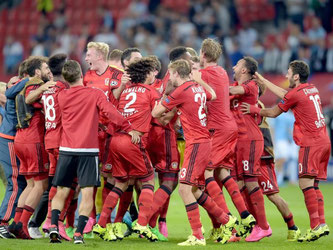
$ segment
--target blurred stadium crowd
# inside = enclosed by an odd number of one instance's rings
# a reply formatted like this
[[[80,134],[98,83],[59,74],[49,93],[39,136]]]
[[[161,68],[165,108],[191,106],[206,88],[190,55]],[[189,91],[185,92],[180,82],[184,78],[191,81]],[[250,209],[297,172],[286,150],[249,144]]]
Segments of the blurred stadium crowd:
[[[0,6],[1,38],[0,47],[3,53],[2,59],[4,73],[11,74],[15,72],[19,63],[29,55],[42,55],[49,56],[55,53],[63,52],[78,60],[84,65],[84,51],[88,42],[92,40],[106,42],[113,48],[139,47],[144,54],[153,54],[158,56],[162,62],[166,62],[170,48],[180,45],[184,45],[198,50],[203,39],[207,37],[214,37],[220,40],[224,47],[224,56],[221,63],[230,73],[233,65],[244,55],[251,55],[260,62],[262,72],[275,73],[284,73],[290,60],[301,59],[310,64],[313,72],[333,72],[333,36],[332,32],[333,0],[327,0],[204,0],[97,0],[93,1],[79,0],[4,0]]]

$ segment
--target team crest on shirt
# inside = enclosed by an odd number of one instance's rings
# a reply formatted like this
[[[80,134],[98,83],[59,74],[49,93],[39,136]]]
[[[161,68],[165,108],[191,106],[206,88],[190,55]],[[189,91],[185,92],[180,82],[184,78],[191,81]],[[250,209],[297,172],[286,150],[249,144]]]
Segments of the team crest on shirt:
[[[178,162],[172,162],[171,165],[172,169],[177,169],[178,167]]]
[[[105,164],[105,169],[107,170],[111,170],[112,168],[112,164]]]
[[[113,79],[110,83],[111,86],[116,86],[118,83],[118,81],[114,80]]]

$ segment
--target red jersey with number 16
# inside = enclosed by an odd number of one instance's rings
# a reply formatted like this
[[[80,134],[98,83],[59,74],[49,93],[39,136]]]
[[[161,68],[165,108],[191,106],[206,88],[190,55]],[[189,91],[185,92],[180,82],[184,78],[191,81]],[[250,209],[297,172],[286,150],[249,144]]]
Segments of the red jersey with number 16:
[[[184,83],[173,91],[162,103],[168,110],[172,110],[176,106],[180,112],[180,118],[183,129],[186,142],[186,145],[210,141],[210,135],[207,126],[206,101],[211,99],[211,94],[205,91],[203,87],[197,83],[190,81]]]
[[[291,90],[285,95],[283,99],[278,105],[282,111],[286,112],[290,109],[294,112],[295,119],[293,135],[295,143],[300,146],[309,146],[320,145],[330,143],[326,128],[325,120],[324,116],[322,112],[321,101],[319,95],[318,89],[312,84],[307,83],[303,83]]]
[[[61,122],[61,114],[59,109],[58,98],[58,94],[64,89],[68,89],[69,87],[68,83],[59,81],[58,80],[56,85],[47,91],[44,92],[41,99],[44,107],[45,123],[45,127],[46,131],[44,141],[45,139],[45,148],[50,149],[59,148],[60,141],[62,129]]]

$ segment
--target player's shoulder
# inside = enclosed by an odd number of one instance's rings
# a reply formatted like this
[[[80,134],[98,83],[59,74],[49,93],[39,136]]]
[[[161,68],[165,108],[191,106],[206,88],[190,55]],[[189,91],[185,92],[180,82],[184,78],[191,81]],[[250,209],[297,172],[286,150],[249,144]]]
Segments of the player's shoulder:
[[[109,72],[123,74],[124,72],[124,70],[113,65],[109,65],[108,70]]]

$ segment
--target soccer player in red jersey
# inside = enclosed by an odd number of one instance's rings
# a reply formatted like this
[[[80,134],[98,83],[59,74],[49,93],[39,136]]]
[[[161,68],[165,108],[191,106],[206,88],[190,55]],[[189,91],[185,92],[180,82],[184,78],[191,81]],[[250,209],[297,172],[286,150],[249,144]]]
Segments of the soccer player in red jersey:
[[[230,110],[229,93],[229,80],[226,71],[221,67],[217,63],[222,53],[221,45],[212,39],[205,39],[202,44],[200,52],[200,62],[202,69],[200,70],[202,79],[213,88],[217,96],[216,100],[207,102],[208,116],[208,127],[212,140],[212,149],[209,157],[210,161],[205,173],[206,190],[214,200],[225,212],[229,212],[227,207],[225,201],[221,188],[215,180],[214,175],[226,188],[241,217],[242,226],[250,229],[255,223],[255,219],[249,212],[246,207],[238,186],[234,179],[230,175],[230,170],[234,168],[234,157],[238,134],[237,124]],[[215,228],[211,233],[219,235],[219,228]]]
[[[58,232],[58,224],[60,212],[64,206],[65,200],[69,193],[74,178],[77,176],[82,194],[82,200],[79,210],[79,219],[77,229],[74,235],[74,243],[79,244],[83,243],[83,231],[93,207],[93,198],[94,188],[100,184],[98,164],[98,116],[101,112],[111,122],[117,125],[121,126],[122,130],[132,135],[132,141],[136,142],[140,140],[138,133],[132,130],[131,126],[119,113],[112,104],[108,102],[104,93],[98,89],[94,89],[83,86],[82,72],[80,66],[76,61],[70,60],[65,63],[62,70],[62,74],[64,78],[70,85],[70,89],[65,89],[58,94],[58,98],[59,108],[61,113],[62,133],[59,150],[59,158],[53,184],[57,186],[57,192],[52,201],[52,209],[51,226],[49,230],[50,240],[51,243],[60,242],[60,236]]]
[[[183,166],[180,171],[179,186],[179,193],[182,198],[185,205],[188,217],[192,230],[192,235],[184,242],[179,244],[180,246],[207,245],[202,233],[198,203],[213,215],[218,221],[224,225],[222,243],[226,243],[231,236],[231,232],[236,222],[236,219],[224,213],[208,195],[198,188],[204,186],[204,172],[209,160],[207,156],[210,152],[211,148],[211,140],[207,127],[206,100],[214,100],[216,97],[214,90],[201,80],[199,84],[191,80],[191,66],[188,61],[181,59],[174,62],[169,65],[170,81],[176,88],[168,97],[164,98],[154,109],[152,113],[152,117],[161,117],[167,111],[177,107],[181,114],[180,117],[186,140],[186,146]]]
[[[124,52],[118,49],[113,49],[113,50],[109,52],[108,57],[108,63],[110,67],[118,69],[121,71],[123,71],[123,67],[121,63],[121,57],[123,53]]]
[[[248,102],[254,105],[257,104],[259,95],[259,87],[253,79],[253,75],[257,69],[257,63],[252,57],[244,57],[233,67],[235,83],[230,88],[230,94],[234,96],[231,101],[231,109],[232,111],[238,126],[238,139],[236,147],[236,166],[235,171],[238,182],[243,195],[246,194],[247,198],[250,200],[254,210],[249,212],[255,217],[257,223],[249,236],[240,230],[240,234],[245,237],[246,235],[246,241],[258,241],[264,237],[268,237],[273,233],[268,223],[266,218],[263,194],[258,184],[258,176],[260,176],[260,158],[263,152],[264,145],[263,136],[258,126],[256,115],[244,115],[240,109],[240,105],[244,102]]]
[[[38,204],[43,192],[47,189],[48,183],[48,161],[47,154],[44,147],[44,117],[42,113],[42,107],[38,100],[31,103],[29,93],[35,93],[40,99],[40,94],[54,85],[53,81],[45,84],[43,83],[49,81],[52,75],[48,66],[46,58],[39,57],[35,57],[27,62],[27,71],[31,79],[26,83],[25,87],[20,94],[16,97],[17,109],[17,115],[19,123],[19,128],[15,137],[14,144],[15,152],[20,160],[21,164],[19,173],[25,177],[27,182],[27,186],[22,193],[18,202],[18,207],[22,207],[22,211],[16,210],[13,222],[8,229],[19,238],[27,239],[31,239],[29,235],[27,225],[30,218]],[[29,112],[34,112],[31,118]],[[27,123],[25,117],[30,117]],[[32,105],[27,107],[27,103]]]
[[[110,148],[112,168],[112,174],[116,181],[115,186],[109,194],[105,201],[101,215],[97,225],[94,228],[94,233],[99,234],[104,240],[109,241],[117,240],[113,232],[112,225],[106,223],[119,198],[128,187],[129,183],[134,183],[134,180],[139,180],[142,184],[142,188],[138,203],[139,209],[138,221],[133,227],[133,231],[142,235],[152,241],[157,240],[157,237],[152,233],[147,225],[153,201],[154,183],[154,179],[153,170],[149,156],[145,148],[147,143],[147,138],[150,127],[151,119],[151,112],[159,96],[155,90],[149,86],[154,76],[154,65],[151,59],[143,58],[127,66],[126,70],[131,79],[131,81],[122,93],[119,100],[118,109],[121,113],[132,125],[134,129],[140,132],[142,139],[138,146],[130,143],[127,136],[122,134],[115,134],[111,142]]]
[[[293,138],[296,144],[300,146],[299,155],[299,185],[303,193],[310,220],[310,228],[305,235],[299,238],[299,242],[316,240],[322,236],[329,234],[329,228],[325,221],[324,206],[324,199],[319,187],[319,181],[324,181],[327,177],[327,166],[330,154],[330,141],[327,133],[325,121],[322,111],[321,103],[318,90],[314,85],[307,82],[309,74],[309,67],[304,61],[294,61],[289,64],[288,71],[286,77],[289,81],[289,86],[291,89],[289,92],[275,85],[256,72],[257,81],[265,85],[276,95],[282,99],[280,103],[272,108],[262,109],[252,105],[243,103],[243,113],[260,114],[261,116],[276,117],[283,112],[287,112],[290,108],[293,111],[295,118]]]
[[[297,226],[295,225],[292,214],[287,203],[279,194],[279,189],[277,181],[275,172],[274,155],[273,143],[270,131],[270,127],[266,120],[266,116],[259,120],[259,126],[264,138],[264,150],[261,159],[260,168],[261,174],[258,178],[259,185],[263,191],[263,193],[278,209],[287,225],[288,229],[287,241],[297,241],[301,233]],[[264,108],[264,104],[259,101],[258,103],[260,108]],[[260,90],[260,95],[264,94]],[[247,204],[251,206],[251,203]]]

